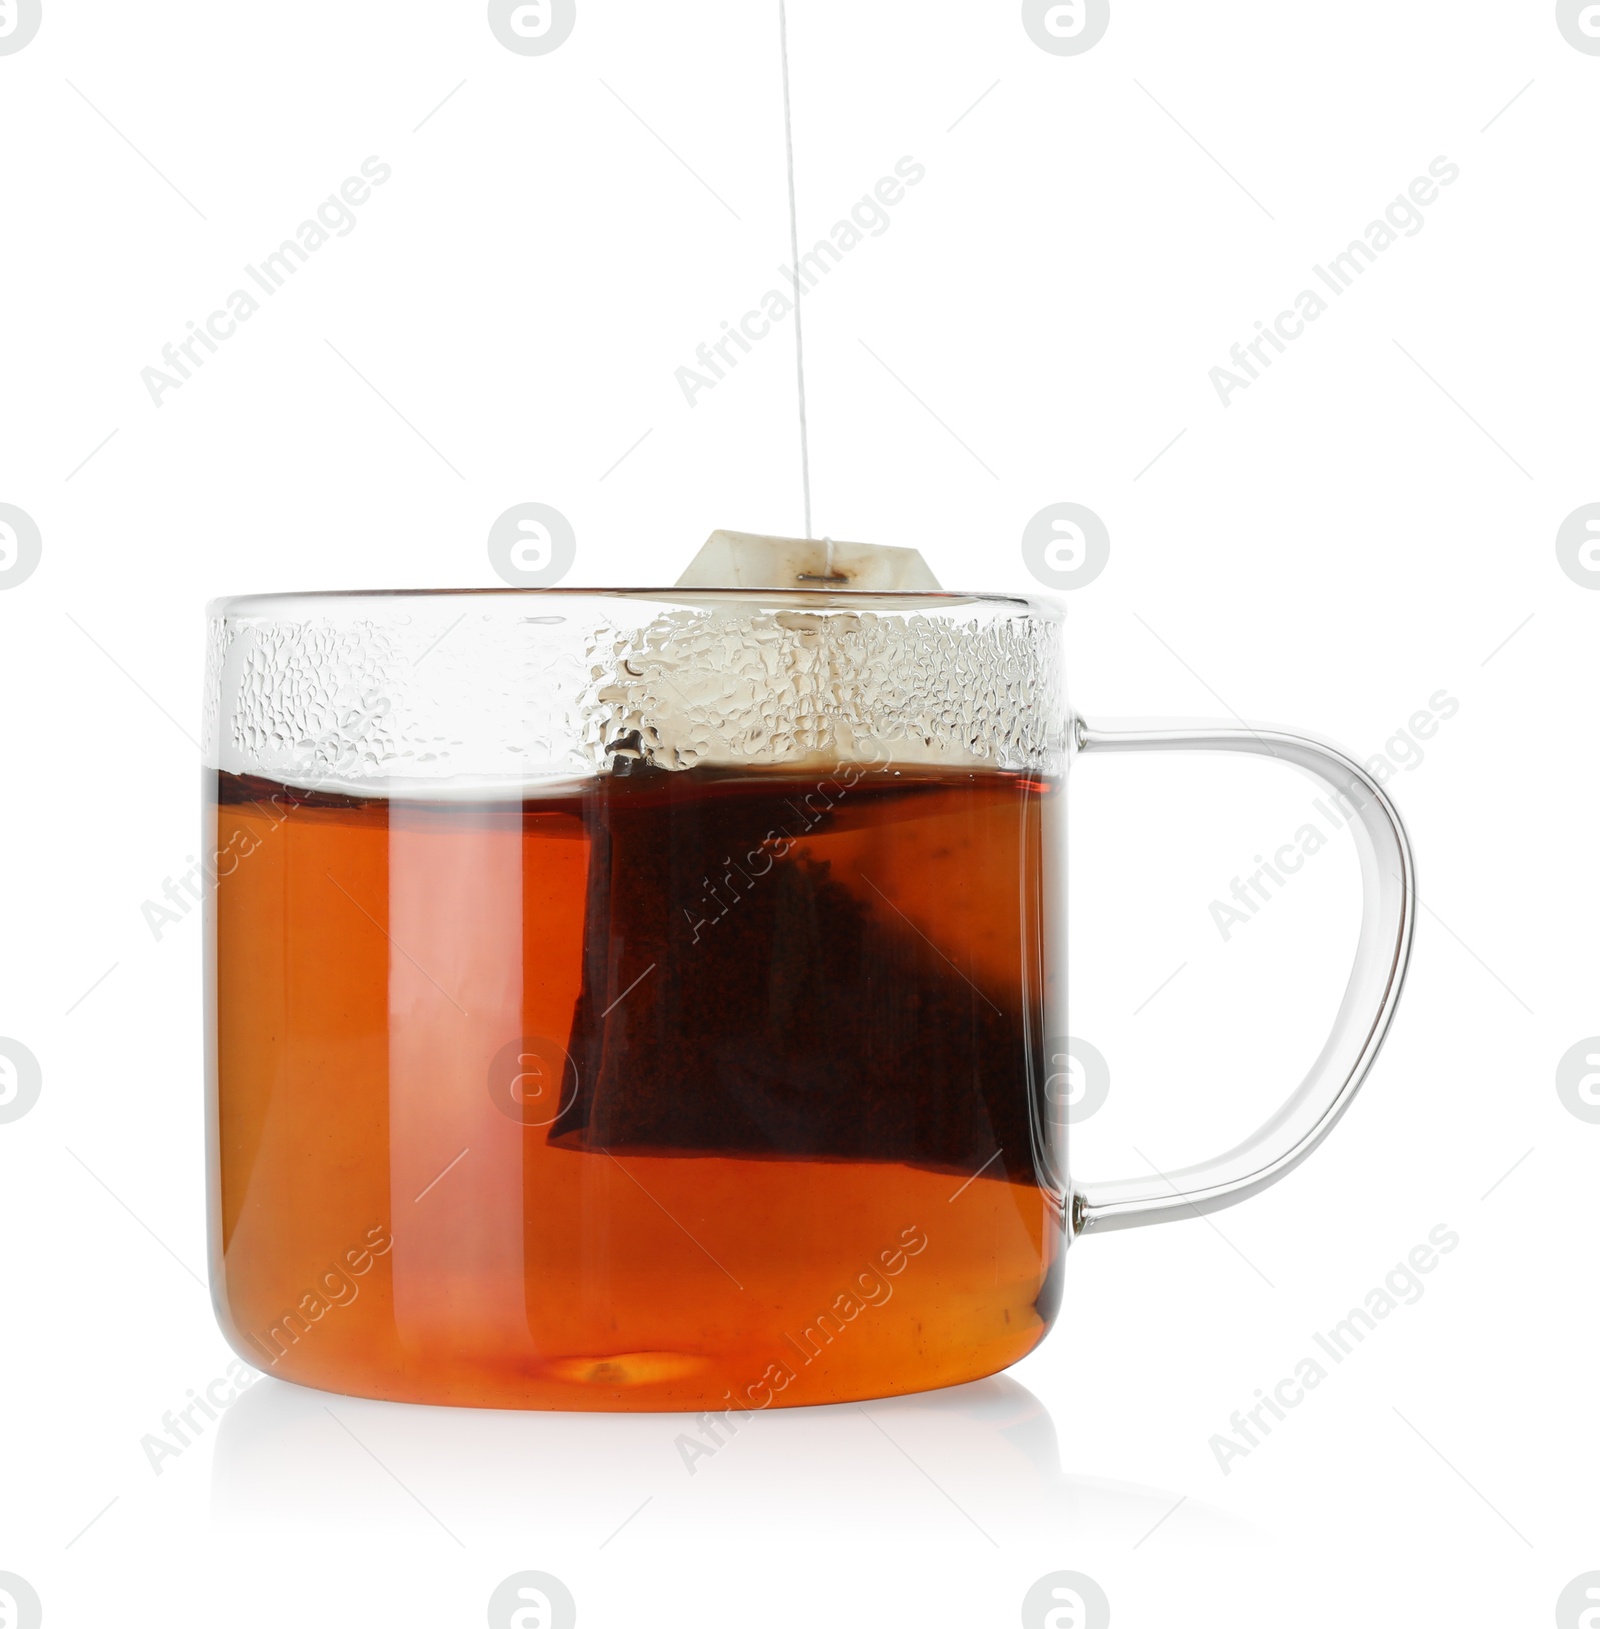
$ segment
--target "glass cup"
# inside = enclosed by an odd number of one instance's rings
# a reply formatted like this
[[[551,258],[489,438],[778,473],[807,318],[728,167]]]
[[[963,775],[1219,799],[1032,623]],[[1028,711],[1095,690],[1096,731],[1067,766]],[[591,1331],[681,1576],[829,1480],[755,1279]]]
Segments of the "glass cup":
[[[1268,1185],[1317,1145],[1358,1089],[1393,1014],[1409,948],[1415,885],[1404,829],[1382,789],[1344,755],[1301,737],[1243,729],[1099,732],[1068,713],[1059,611],[1047,603],[998,596],[661,589],[305,595],[222,600],[210,609],[206,733],[212,1283],[221,1326],[240,1355],[282,1378],[354,1395],[496,1408],[737,1410],[871,1398],[969,1381],[1004,1369],[1038,1344],[1058,1313],[1066,1245],[1078,1234],[1216,1210]],[[1362,854],[1366,907],[1354,970],[1332,1036],[1307,1078],[1262,1131],[1224,1156],[1172,1175],[1084,1185],[1067,1175],[1064,782],[1076,753],[1156,749],[1265,752],[1309,772],[1343,803]]]

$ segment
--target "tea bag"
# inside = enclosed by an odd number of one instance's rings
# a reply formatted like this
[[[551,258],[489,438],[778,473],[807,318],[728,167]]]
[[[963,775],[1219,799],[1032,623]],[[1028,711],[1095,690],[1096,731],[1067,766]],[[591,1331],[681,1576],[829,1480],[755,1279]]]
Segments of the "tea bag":
[[[720,530],[714,532],[678,580],[678,587],[759,589],[773,588],[894,592],[938,590],[940,585],[918,551],[888,546],[792,539]]]
[[[583,977],[568,1048],[579,1080],[575,1099],[550,1130],[552,1144],[577,1149],[662,1155],[873,1159],[969,1172],[1003,1150],[1001,1171],[1032,1178],[1029,1079],[1043,1080],[1042,1057],[1032,1060],[1020,991],[983,990],[895,908],[834,876],[812,837],[844,820],[894,819],[936,779],[913,784],[886,766],[812,761],[799,773],[754,760],[675,768],[688,709],[674,698],[692,688],[683,676],[632,740],[621,742],[587,802],[591,847]],[[916,551],[818,543],[718,532],[701,549],[679,586],[891,591],[938,586]],[[721,657],[714,610],[702,647],[712,668]]]

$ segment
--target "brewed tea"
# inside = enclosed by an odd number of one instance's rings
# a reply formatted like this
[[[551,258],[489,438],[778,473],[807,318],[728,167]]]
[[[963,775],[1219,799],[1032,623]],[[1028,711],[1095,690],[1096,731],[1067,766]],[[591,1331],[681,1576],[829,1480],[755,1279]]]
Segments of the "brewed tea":
[[[814,773],[649,768],[517,800],[346,797],[224,774],[215,781],[216,1070],[224,1314],[237,1346],[270,1372],[371,1395],[487,1405],[659,1409],[837,1401],[899,1390],[913,1364],[934,1387],[1010,1365],[1042,1337],[1060,1260],[1059,1111],[1047,1103],[1043,1014],[1059,1010],[1060,955],[1043,930],[1059,787],[1022,774],[841,764]]]

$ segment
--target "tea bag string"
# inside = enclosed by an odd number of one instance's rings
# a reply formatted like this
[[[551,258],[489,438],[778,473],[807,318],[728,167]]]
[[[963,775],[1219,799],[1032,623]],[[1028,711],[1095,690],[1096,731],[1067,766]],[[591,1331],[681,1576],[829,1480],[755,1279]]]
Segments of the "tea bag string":
[[[779,0],[779,10],[787,173],[792,262],[798,280],[800,262],[798,244],[797,201],[789,63],[786,0]],[[802,316],[803,293],[797,281],[794,317],[805,538],[813,538]],[[827,539],[825,572],[832,575],[832,541]]]

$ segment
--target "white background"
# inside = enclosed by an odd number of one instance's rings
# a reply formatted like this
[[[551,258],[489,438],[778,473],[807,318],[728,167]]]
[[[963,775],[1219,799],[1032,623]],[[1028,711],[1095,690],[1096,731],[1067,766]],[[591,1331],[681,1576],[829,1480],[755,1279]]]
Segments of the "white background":
[[[687,1478],[672,1419],[479,1415],[339,1401],[264,1380],[157,1478],[140,1440],[230,1363],[206,1300],[198,918],[153,939],[140,910],[195,852],[202,602],[249,590],[492,584],[487,528],[512,503],[554,504],[579,537],[570,585],[668,582],[712,527],[800,527],[791,330],[780,329],[691,410],[673,372],[774,285],[788,250],[775,0],[582,0],[571,40],[541,58],[502,48],[477,4],[46,4],[39,37],[0,65],[0,497],[38,522],[43,564],[0,602],[0,1030],[39,1056],[44,1096],[0,1137],[0,1567],[32,1582],[50,1624],[475,1624],[508,1572],[543,1568],[574,1591],[582,1624],[1014,1624],[1032,1581],[1062,1567],[1096,1578],[1124,1625],[1546,1623],[1570,1579],[1597,1567],[1594,1210],[1600,1132],[1562,1107],[1555,1064],[1600,1025],[1595,983],[1594,658],[1599,601],[1558,569],[1556,528],[1597,491],[1594,165],[1600,64],[1561,37],[1550,4],[1116,0],[1107,36],[1083,56],[1046,54],[1005,2],[792,0],[801,236],[812,242],[909,153],[928,175],[806,303],[817,526],[835,535],[919,547],[947,586],[1033,592],[1019,537],[1046,504],[1086,503],[1111,530],[1110,566],[1068,599],[1074,701],[1087,716],[1236,714],[1315,730],[1370,758],[1442,690],[1460,706],[1391,784],[1415,839],[1425,906],[1400,1017],[1362,1098],[1318,1156],[1271,1193],[1215,1219],[1079,1242],[1053,1338],[1000,1381],[876,1408],[894,1443],[853,1409],[778,1413]],[[1308,817],[1308,783],[1248,761],[1085,760],[1073,785],[1073,1027],[1109,1058],[1113,1093],[1073,1151],[1080,1174],[1120,1176],[1213,1154],[1264,1117],[1316,1054],[1355,938],[1357,869],[1343,837],[1225,943],[1207,906]],[[394,171],[336,239],[158,409],[140,376],[374,153]],[[1443,154],[1461,177],[1258,382],[1222,406],[1207,374]],[[1210,1442],[1441,1222],[1461,1245],[1270,1438],[1222,1473]]]

